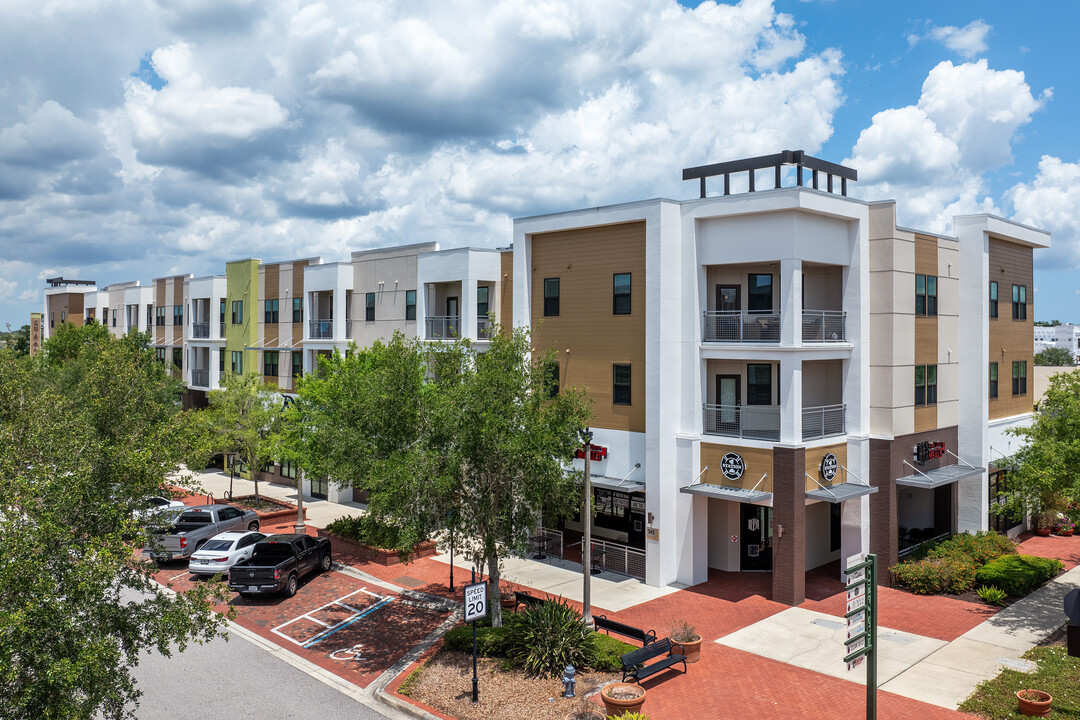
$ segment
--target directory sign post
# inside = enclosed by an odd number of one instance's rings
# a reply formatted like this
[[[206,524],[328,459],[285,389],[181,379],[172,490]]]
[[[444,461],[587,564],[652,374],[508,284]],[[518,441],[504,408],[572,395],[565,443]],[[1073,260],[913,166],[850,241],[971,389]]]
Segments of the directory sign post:
[[[865,663],[867,696],[866,720],[876,720],[877,648],[877,594],[876,589],[877,559],[875,554],[849,557],[846,564],[846,607],[845,616],[848,627],[844,658],[849,672]]]
[[[472,622],[473,646],[473,669],[472,692],[472,702],[478,702],[477,654],[476,633],[476,620],[488,616],[488,587],[486,582],[475,582],[475,569],[472,578],[474,582],[464,587],[465,622]]]

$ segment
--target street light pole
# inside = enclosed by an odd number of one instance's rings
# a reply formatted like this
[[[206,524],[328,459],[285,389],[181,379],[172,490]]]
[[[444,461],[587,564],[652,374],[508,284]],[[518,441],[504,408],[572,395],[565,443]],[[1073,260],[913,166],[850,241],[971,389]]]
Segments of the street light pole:
[[[592,511],[592,488],[590,470],[590,458],[592,433],[587,428],[583,433],[584,480],[585,498],[583,513],[583,534],[582,549],[583,575],[583,621],[590,626],[593,622],[591,614],[591,533]]]
[[[304,474],[301,470],[297,475],[296,481],[297,495],[297,518],[294,530],[296,534],[306,534],[306,527],[304,519],[303,494],[303,482]]]

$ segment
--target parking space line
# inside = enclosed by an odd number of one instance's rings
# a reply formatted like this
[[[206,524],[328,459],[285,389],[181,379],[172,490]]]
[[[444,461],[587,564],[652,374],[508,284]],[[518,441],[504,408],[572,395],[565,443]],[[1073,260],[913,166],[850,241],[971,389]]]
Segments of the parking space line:
[[[384,598],[373,606],[367,609],[358,615],[335,626],[317,635],[309,641],[303,644],[302,647],[308,648],[327,638],[342,629],[361,619],[391,602],[393,598]]]
[[[171,582],[177,579],[186,575],[190,575],[191,573],[189,571],[185,570],[185,571],[178,574],[174,576],[169,578],[168,582]]]
[[[342,628],[358,620],[374,610],[390,602],[392,598],[382,596],[367,590],[365,586],[355,591],[295,617],[271,629],[273,633],[295,644],[306,648]],[[327,628],[319,632],[315,637],[308,641],[299,641],[280,630],[300,620],[307,620]],[[316,618],[314,614],[336,605],[345,608],[352,613],[352,617],[332,626]],[[362,611],[342,602],[359,593],[363,593],[380,601],[375,605]]]

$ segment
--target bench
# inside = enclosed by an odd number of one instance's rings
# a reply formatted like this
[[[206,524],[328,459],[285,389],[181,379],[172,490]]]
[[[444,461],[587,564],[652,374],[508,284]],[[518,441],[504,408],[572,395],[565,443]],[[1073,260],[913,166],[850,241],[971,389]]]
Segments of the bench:
[[[620,658],[623,670],[623,683],[631,676],[638,682],[651,675],[681,662],[684,667],[683,673],[687,672],[686,655],[672,654],[672,647],[670,638],[664,638],[648,644],[637,650],[624,654]],[[662,656],[666,656],[661,660],[645,666],[645,661]]]
[[[597,630],[604,629],[609,634],[614,632],[624,636],[636,639],[644,646],[656,641],[657,638],[654,630],[647,631],[606,618],[604,615],[596,615],[593,619]]]
[[[518,591],[514,591],[515,601],[514,611],[516,612],[519,606],[524,605],[527,607],[543,604],[546,600],[533,596],[526,592]]]

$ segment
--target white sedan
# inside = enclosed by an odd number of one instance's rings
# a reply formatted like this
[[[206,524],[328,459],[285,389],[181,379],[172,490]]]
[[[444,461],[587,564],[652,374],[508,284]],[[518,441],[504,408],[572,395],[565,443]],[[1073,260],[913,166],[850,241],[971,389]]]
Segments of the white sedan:
[[[245,531],[247,532],[230,531],[215,536],[206,542],[190,556],[188,569],[191,574],[211,575],[221,573],[227,574],[230,568],[235,564],[251,558],[255,544],[267,537],[264,533]]]

